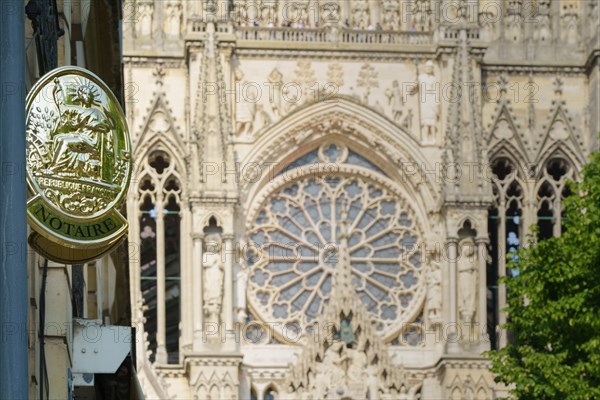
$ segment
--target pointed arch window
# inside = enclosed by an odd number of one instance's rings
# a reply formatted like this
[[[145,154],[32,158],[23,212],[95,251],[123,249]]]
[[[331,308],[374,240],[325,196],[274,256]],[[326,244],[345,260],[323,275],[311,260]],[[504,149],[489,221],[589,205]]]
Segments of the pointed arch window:
[[[502,325],[506,322],[505,315],[501,310],[506,303],[506,290],[498,284],[499,279],[512,271],[507,271],[507,261],[516,256],[516,252],[521,244],[524,230],[523,207],[525,200],[525,183],[522,178],[517,164],[507,157],[499,157],[491,163],[492,179],[492,188],[494,196],[494,203],[489,212],[488,221],[489,236],[491,243],[491,256],[492,262],[488,264],[487,273],[488,294],[487,311],[488,318],[487,325],[492,347],[496,347],[504,345],[506,339],[501,331],[499,337],[495,326]]]
[[[139,200],[140,282],[144,314],[144,331],[148,333],[148,346],[151,353],[150,361],[164,364],[179,362],[179,324],[181,317],[180,295],[181,291],[180,279],[181,275],[181,183],[171,158],[167,152],[157,150],[149,154],[143,166],[138,188]]]
[[[507,263],[517,258],[517,250],[524,244],[525,236],[533,224],[538,226],[537,240],[560,236],[564,228],[564,200],[570,193],[567,182],[574,177],[574,166],[564,157],[557,155],[548,158],[537,171],[518,164],[506,155],[500,155],[493,160],[491,164],[494,204],[489,211],[488,227],[491,244],[491,262],[488,266],[487,274],[488,290],[488,332],[493,346],[502,347],[510,339],[504,331],[497,332],[496,327],[506,322],[506,315],[501,310],[506,306],[506,292],[504,286],[498,284],[498,280],[507,274],[514,275],[520,273],[515,269],[507,269]]]
[[[573,169],[569,162],[560,157],[553,157],[543,164],[537,186],[537,222],[539,229],[539,239],[544,239],[552,237],[560,236],[564,229],[563,223],[564,215],[564,199],[570,194],[570,190],[567,184],[568,180],[573,179]]]

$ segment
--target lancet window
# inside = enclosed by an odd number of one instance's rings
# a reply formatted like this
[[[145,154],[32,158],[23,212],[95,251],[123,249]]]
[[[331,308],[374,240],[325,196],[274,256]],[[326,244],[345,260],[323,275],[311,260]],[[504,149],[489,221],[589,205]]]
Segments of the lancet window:
[[[177,363],[179,359],[179,345],[180,299],[181,287],[180,283],[181,259],[181,186],[179,176],[170,157],[166,152],[154,151],[146,160],[138,183],[139,207],[140,276],[144,315],[144,329],[148,334],[148,347],[151,352],[150,361],[162,363]]]
[[[567,181],[574,178],[574,169],[571,163],[564,157],[558,155],[549,158],[538,166],[520,165],[508,157],[500,155],[491,162],[491,178],[494,197],[494,206],[490,209],[488,223],[491,246],[491,262],[488,266],[487,276],[488,288],[488,331],[493,347],[503,347],[509,339],[509,333],[495,329],[506,322],[506,314],[501,311],[506,305],[506,291],[504,285],[498,283],[499,279],[508,274],[514,275],[519,273],[517,268],[510,268],[510,261],[517,261],[517,250],[531,240],[541,240],[560,235],[564,228],[564,198],[570,194]],[[537,236],[532,238],[530,229],[537,225]]]

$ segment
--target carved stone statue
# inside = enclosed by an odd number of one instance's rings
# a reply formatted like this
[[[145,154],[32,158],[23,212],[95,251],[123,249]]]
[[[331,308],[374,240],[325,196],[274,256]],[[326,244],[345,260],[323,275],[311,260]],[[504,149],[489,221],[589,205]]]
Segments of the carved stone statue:
[[[352,349],[348,348],[347,352],[349,364],[347,374],[350,382],[353,383],[359,382],[363,382],[366,377],[367,357],[362,349]]]
[[[219,323],[219,318],[222,306],[223,291],[224,266],[221,254],[222,240],[220,234],[212,233],[205,236],[205,247],[203,261],[204,276],[203,283],[204,310],[207,322]]]
[[[393,0],[383,0],[383,28],[386,30],[398,30],[400,26],[399,19],[399,9],[400,5],[397,1]]]
[[[167,35],[172,36],[179,36],[181,32],[182,6],[179,1],[170,1],[165,4],[166,12],[166,16],[164,24],[164,30]]]
[[[402,91],[399,83],[397,79],[392,82],[392,88],[386,90],[385,94],[389,101],[389,104],[392,112],[392,116],[393,120],[397,123],[401,120],[403,112],[404,102]]]
[[[579,17],[576,12],[570,10],[561,17],[561,37],[562,41],[571,44],[576,44],[579,39]]]
[[[352,14],[352,18],[353,28],[363,29],[362,30],[366,29],[370,22],[369,17],[369,6],[368,1],[364,0],[359,0],[354,2],[353,3]]]
[[[432,267],[426,279],[427,281],[427,313],[429,320],[432,325],[440,324],[442,321],[442,302],[441,279],[441,271],[439,265],[436,263],[432,263]]]
[[[138,37],[150,37],[152,33],[153,13],[154,9],[154,5],[150,2],[151,3],[138,3],[139,11],[139,21],[136,25],[136,33]]]
[[[247,320],[246,307],[246,292],[248,276],[248,271],[242,268],[236,275],[236,288],[237,306],[237,310],[238,322],[243,323]]]
[[[282,104],[282,94],[283,76],[281,72],[276,68],[269,74],[267,79],[269,83],[269,100],[270,108],[268,111],[269,116],[272,121],[276,121],[281,117],[283,113]]]
[[[325,352],[322,363],[317,364],[315,378],[311,390],[314,394],[316,398],[323,399],[327,398],[328,390],[335,390],[334,384],[343,384],[344,372],[340,367],[341,359],[340,352],[342,351],[344,344],[343,342],[334,342]]]
[[[477,267],[478,263],[475,243],[472,237],[464,238],[459,244],[460,250],[460,256],[457,263],[458,271],[458,290],[459,304],[458,304],[461,320],[466,324],[473,323],[476,309],[477,277]]]
[[[240,69],[235,70],[236,90],[239,93],[236,99],[236,134],[241,137],[248,137],[253,127],[254,116],[256,111],[256,98],[252,98],[253,94],[251,90],[247,89],[248,83],[247,81],[243,81],[244,75]]]
[[[427,61],[425,65],[425,71],[418,75],[416,84],[410,93],[420,92],[419,101],[420,109],[421,139],[424,144],[435,144],[437,141],[437,136],[440,104],[439,97],[439,83],[434,74],[434,65],[432,61]]]

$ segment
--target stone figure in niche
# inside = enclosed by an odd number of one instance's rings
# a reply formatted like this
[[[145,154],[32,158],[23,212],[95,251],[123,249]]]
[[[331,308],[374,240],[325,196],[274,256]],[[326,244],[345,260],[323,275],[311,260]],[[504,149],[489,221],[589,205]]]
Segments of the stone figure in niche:
[[[239,69],[235,70],[236,90],[237,94],[236,99],[236,134],[240,137],[248,138],[253,128],[254,117],[256,110],[256,103],[258,95],[254,91],[252,85],[245,81],[243,72]]]
[[[139,20],[136,26],[136,32],[138,37],[150,37],[152,33],[153,13],[153,9],[154,7],[152,3],[139,3]]]
[[[470,324],[474,322],[476,307],[477,279],[477,270],[478,260],[475,243],[472,237],[468,237],[459,242],[460,254],[457,262],[458,272],[458,283],[459,311],[462,322],[466,324]]]
[[[442,302],[441,279],[441,271],[439,265],[435,262],[430,265],[432,266],[426,279],[427,281],[427,312],[429,320],[432,325],[436,325],[442,323]]]
[[[369,6],[368,1],[363,0],[355,1],[352,13],[353,15],[352,20],[353,24],[353,28],[358,29],[365,30],[369,22],[369,15],[368,10]]]
[[[400,25],[398,15],[399,7],[399,3],[395,0],[384,0],[383,5],[383,28],[386,30],[398,30]]]
[[[224,265],[222,258],[222,240],[220,235],[216,233],[212,233],[205,236],[205,246],[203,260],[204,277],[203,281],[204,285],[203,290],[204,311],[206,316],[206,322],[219,323],[223,297]]]
[[[579,39],[579,18],[577,13],[571,9],[568,13],[564,14],[561,18],[562,22],[562,27],[561,31],[562,41],[571,44],[576,44]]]
[[[404,102],[402,91],[400,87],[398,80],[393,80],[391,89],[387,89],[385,93],[389,103],[392,113],[392,118],[394,122],[399,123],[402,117],[403,112]]]
[[[420,119],[421,139],[424,144],[435,144],[437,140],[440,100],[439,102],[439,83],[434,74],[434,63],[430,60],[425,63],[425,69],[423,73],[418,74],[417,81],[410,92],[412,94],[419,92]]]
[[[237,310],[238,322],[243,323],[247,320],[246,308],[246,294],[248,275],[248,271],[242,267],[236,276],[236,288],[237,306]]]
[[[170,1],[165,4],[166,10],[165,29],[165,33],[170,36],[178,36],[180,35],[182,12],[182,4],[178,1]]]

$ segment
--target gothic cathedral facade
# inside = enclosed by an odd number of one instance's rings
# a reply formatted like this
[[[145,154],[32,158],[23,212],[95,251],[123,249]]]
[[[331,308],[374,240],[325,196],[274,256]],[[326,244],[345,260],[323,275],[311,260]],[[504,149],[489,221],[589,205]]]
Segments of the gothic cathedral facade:
[[[600,86],[598,1],[536,0],[124,0],[122,16],[126,113],[133,141],[135,169],[128,199],[132,319],[137,329],[136,353],[139,380],[148,398],[213,399],[494,399],[507,391],[495,381],[484,351],[503,346],[512,338],[504,329],[506,292],[498,278],[516,272],[508,262],[515,250],[529,242],[561,234],[562,200],[569,192],[566,181],[577,178],[590,153],[598,148]],[[530,226],[538,225],[537,237],[531,235]]]

